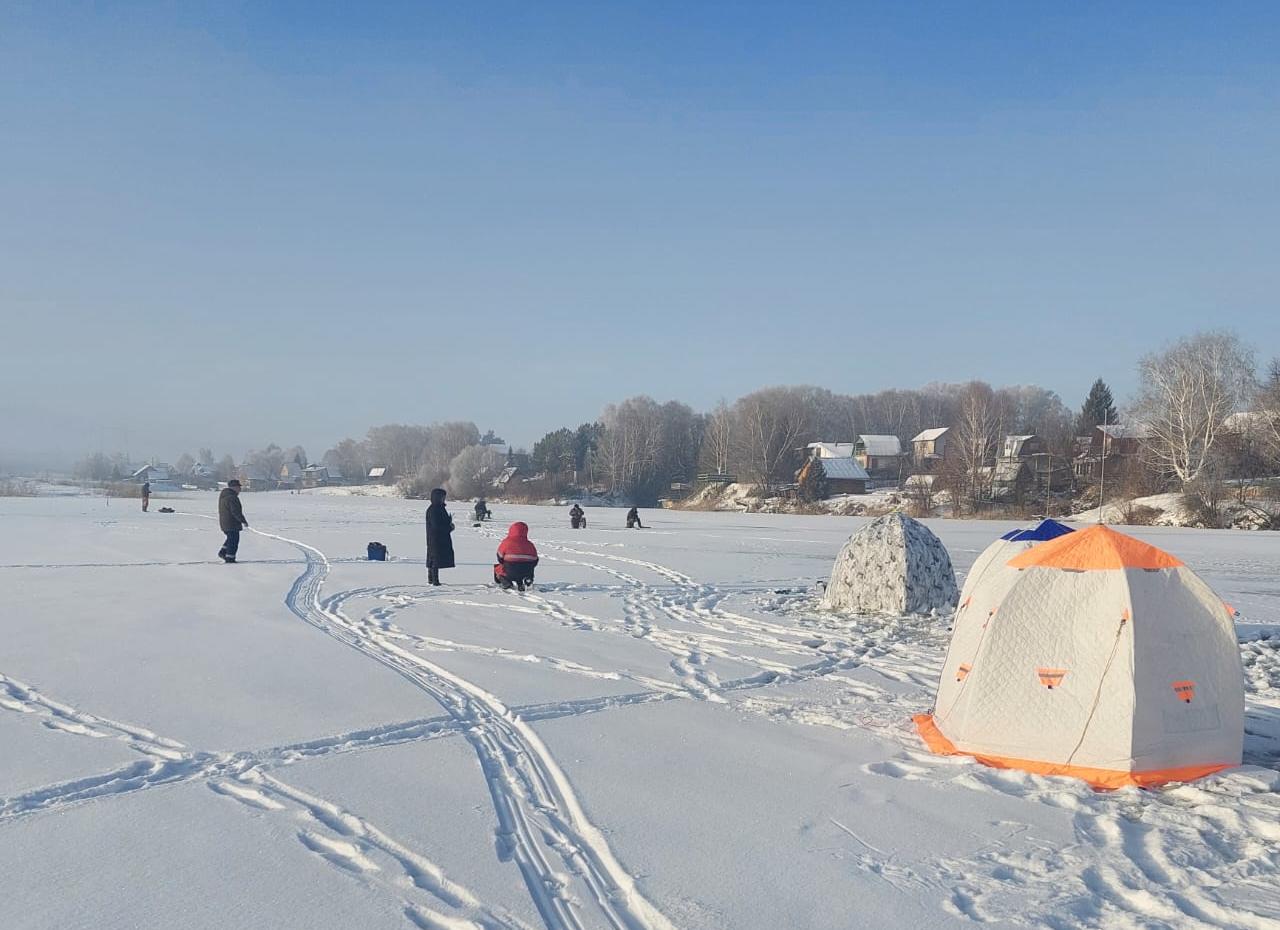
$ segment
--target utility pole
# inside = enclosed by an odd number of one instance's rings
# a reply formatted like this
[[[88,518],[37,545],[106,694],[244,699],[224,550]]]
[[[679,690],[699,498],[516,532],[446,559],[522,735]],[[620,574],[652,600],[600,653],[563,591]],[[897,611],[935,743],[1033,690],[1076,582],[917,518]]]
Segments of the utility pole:
[[[1099,501],[1098,524],[1104,523],[1104,509],[1103,511],[1105,496],[1105,466],[1108,448],[1108,436],[1104,429],[1101,444],[1102,450],[1100,468]],[[1107,426],[1108,411],[1104,411],[1104,418],[1103,427]]]

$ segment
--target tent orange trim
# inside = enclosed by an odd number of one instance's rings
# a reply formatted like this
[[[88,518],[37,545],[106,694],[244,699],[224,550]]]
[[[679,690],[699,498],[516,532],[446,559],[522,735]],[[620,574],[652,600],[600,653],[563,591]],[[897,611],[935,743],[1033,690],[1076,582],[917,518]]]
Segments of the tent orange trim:
[[[969,755],[982,764],[999,769],[1014,769],[1045,776],[1064,776],[1078,778],[1099,789],[1110,790],[1133,786],[1148,788],[1175,782],[1189,782],[1234,767],[1235,763],[1208,764],[1138,772],[1106,769],[971,753],[958,749],[937,727],[932,714],[922,714],[912,717],[919,733],[929,750],[940,755]]]
[[[1098,525],[1044,542],[1016,556],[1007,563],[1011,567],[1022,569],[1035,567],[1064,569],[1079,571],[1133,568],[1144,569],[1180,568],[1184,563],[1169,553],[1103,525]]]

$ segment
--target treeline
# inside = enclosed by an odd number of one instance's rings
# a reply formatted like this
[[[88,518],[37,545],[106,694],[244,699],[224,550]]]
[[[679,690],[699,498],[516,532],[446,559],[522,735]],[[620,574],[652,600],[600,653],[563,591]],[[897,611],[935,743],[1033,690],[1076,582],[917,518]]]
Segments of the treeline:
[[[491,430],[482,435],[475,423],[454,421],[424,425],[390,424],[370,428],[363,439],[345,438],[323,454],[321,461],[351,483],[362,482],[373,466],[387,466],[408,496],[424,497],[432,487],[445,486],[455,498],[487,494],[504,467],[515,463],[523,474],[502,493],[533,499],[584,490],[647,506],[705,473],[734,476],[738,481],[768,487],[794,482],[809,442],[850,442],[865,434],[898,436],[904,453],[904,479],[910,470],[911,439],[925,429],[948,426],[957,461],[948,476],[956,490],[978,499],[1006,434],[1038,434],[1053,457],[1073,457],[1077,437],[1092,435],[1096,425],[1123,421],[1142,430],[1144,478],[1154,487],[1180,487],[1245,471],[1259,475],[1280,473],[1280,359],[1259,376],[1253,350],[1230,332],[1211,332],[1192,335],[1138,362],[1140,388],[1128,409],[1119,409],[1106,383],[1099,378],[1075,412],[1051,389],[1036,385],[994,387],[983,380],[847,395],[816,386],[766,387],[702,413],[679,401],[659,402],[643,394],[606,407],[597,421],[548,431],[527,455],[510,449]],[[273,445],[246,453],[241,463],[275,476],[286,461],[307,465],[305,449]],[[173,465],[184,475],[196,464],[223,481],[239,468],[228,454],[216,460],[211,449],[200,449],[197,456],[183,455]],[[98,453],[82,462],[81,476],[103,481],[125,477],[126,461]]]
[[[325,453],[321,464],[336,468],[349,482],[359,483],[374,466],[387,466],[407,497],[425,498],[433,487],[446,487],[454,497],[474,497],[484,493],[506,463],[508,450],[492,430],[482,435],[474,422],[450,421],[425,425],[389,424],[370,428],[362,441],[347,437]]]
[[[925,428],[954,425],[976,401],[993,416],[993,426],[1012,432],[1035,432],[1063,450],[1069,449],[1077,420],[1054,391],[1039,386],[993,387],[982,381],[960,384],[931,384],[922,388],[853,395],[841,394],[816,386],[778,386],[760,389],[731,402],[723,401],[711,412],[699,413],[681,402],[660,403],[645,395],[607,406],[599,422],[550,432],[535,444],[531,461],[553,487],[572,483],[601,490],[640,504],[652,504],[675,484],[691,484],[700,473],[730,474],[743,482],[767,486],[791,482],[803,461],[805,445],[814,441],[851,442],[860,434],[896,435],[907,450],[913,437]]]
[[[1280,474],[1280,358],[1259,377],[1253,349],[1229,331],[1197,333],[1139,360],[1139,389],[1128,409],[1119,410],[1108,384],[1099,377],[1074,412],[1055,391],[1036,385],[994,387],[983,380],[849,395],[814,386],[779,386],[760,389],[702,414],[677,401],[661,403],[643,395],[608,406],[598,422],[550,432],[535,444],[531,463],[541,474],[539,492],[559,492],[571,486],[603,491],[639,504],[652,504],[675,484],[692,484],[698,474],[733,475],[738,481],[768,487],[794,482],[809,442],[852,442],[860,435],[896,435],[904,452],[902,479],[911,473],[911,439],[928,428],[947,427],[956,451],[947,475],[957,494],[975,501],[989,495],[992,470],[1006,436],[1035,434],[1044,441],[1048,454],[1064,466],[1078,453],[1078,438],[1091,436],[1098,425],[1124,423],[1141,437],[1138,463],[1144,490],[1182,488],[1204,481]]]

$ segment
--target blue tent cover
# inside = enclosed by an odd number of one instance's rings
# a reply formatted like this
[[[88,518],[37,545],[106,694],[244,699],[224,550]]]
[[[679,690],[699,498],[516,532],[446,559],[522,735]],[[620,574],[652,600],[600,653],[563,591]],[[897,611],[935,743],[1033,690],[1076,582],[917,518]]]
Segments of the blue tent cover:
[[[1046,519],[1037,526],[1033,528],[1013,530],[1003,535],[1000,539],[1010,541],[1047,541],[1074,531],[1072,528],[1051,519]]]

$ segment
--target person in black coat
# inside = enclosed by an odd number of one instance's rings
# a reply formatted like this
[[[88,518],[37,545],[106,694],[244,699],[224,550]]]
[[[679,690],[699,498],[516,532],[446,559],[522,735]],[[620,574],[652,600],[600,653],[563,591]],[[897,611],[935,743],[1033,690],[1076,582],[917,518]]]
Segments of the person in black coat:
[[[626,524],[628,529],[639,528],[644,528],[639,516],[637,508],[633,506],[626,515]]]
[[[241,529],[249,525],[244,516],[239,494],[241,486],[239,480],[233,478],[228,482],[228,486],[220,492],[218,503],[219,521],[220,528],[226,535],[225,543],[217,555],[228,563],[235,563]]]
[[[439,569],[455,568],[455,558],[451,535],[454,529],[453,521],[445,506],[446,490],[438,488],[433,490],[430,495],[431,502],[426,512],[427,567],[429,584],[437,586],[441,584],[439,577]]]

